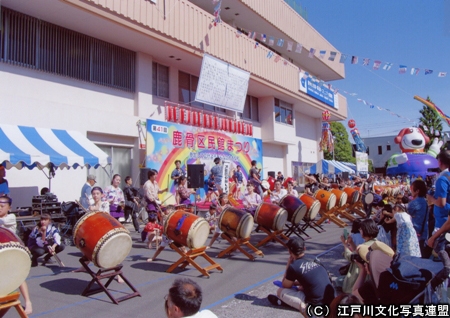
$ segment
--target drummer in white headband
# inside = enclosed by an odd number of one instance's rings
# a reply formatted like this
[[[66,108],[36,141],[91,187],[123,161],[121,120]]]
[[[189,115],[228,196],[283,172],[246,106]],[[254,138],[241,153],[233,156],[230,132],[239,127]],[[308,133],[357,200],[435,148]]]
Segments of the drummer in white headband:
[[[2,194],[4,195],[0,195],[0,227],[3,227],[15,233],[16,227],[16,219],[14,214],[8,214],[11,206],[12,200],[9,196]],[[32,304],[29,296],[28,287],[26,281],[25,281],[18,287],[25,301],[25,313],[29,316],[32,312]],[[10,275],[14,273],[1,273],[4,275]]]
[[[275,182],[275,189],[270,194],[270,199],[272,203],[277,204],[279,203],[282,198],[286,195],[287,195],[287,191],[286,189],[282,189],[281,184],[282,183],[278,180],[276,181]]]

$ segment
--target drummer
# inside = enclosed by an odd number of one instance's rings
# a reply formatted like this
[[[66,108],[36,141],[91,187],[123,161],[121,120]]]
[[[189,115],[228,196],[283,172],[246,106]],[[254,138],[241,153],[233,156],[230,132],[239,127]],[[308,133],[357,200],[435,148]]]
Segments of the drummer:
[[[323,177],[321,182],[319,184],[319,188],[324,190],[329,191],[331,188],[331,184],[328,178],[329,177]]]
[[[311,195],[311,196],[315,193],[316,189],[317,191],[318,183],[315,177],[311,174],[309,175],[304,175],[304,176],[308,181],[308,182],[305,186],[305,190],[306,194]]]
[[[14,214],[8,214],[12,203],[12,199],[8,196],[4,194],[0,194],[0,226],[9,230],[14,233],[16,232],[16,228],[17,224],[16,222],[16,218]],[[32,312],[32,304],[29,296],[28,287],[25,280],[19,287],[19,289],[25,301],[25,313],[29,316]],[[2,275],[9,275],[14,273],[2,273]]]
[[[287,182],[287,194],[294,195],[296,197],[298,197],[299,196],[297,191],[294,187],[294,181],[291,180]]]
[[[252,166],[250,170],[249,171],[249,183],[252,183],[256,192],[257,193],[261,196],[263,193],[263,191],[261,187],[260,173],[261,169],[257,169],[257,162],[258,161],[254,160],[250,162]]]
[[[271,202],[275,204],[279,204],[280,200],[286,195],[287,195],[287,190],[282,188],[281,182],[278,180],[276,180],[275,183],[275,189],[270,194],[270,198]]]
[[[180,199],[179,204],[186,205],[187,205],[191,204],[190,195],[196,193],[196,191],[192,189],[187,188],[187,178],[183,175],[178,178],[179,186],[178,184],[177,195]]]
[[[105,188],[105,195],[106,199],[109,203],[109,208],[111,216],[118,219],[120,218],[124,218],[124,210],[125,198],[122,189],[119,187],[121,182],[121,177],[119,174],[115,174],[112,179],[111,185]]]
[[[225,193],[219,196],[217,207],[214,203],[210,205],[209,215],[209,219],[210,225],[213,224],[214,228],[214,233],[207,247],[208,250],[213,244],[218,237],[223,233],[218,222],[221,214],[225,208],[230,207],[231,207],[231,204],[229,204],[228,197]]]
[[[242,195],[241,199],[245,208],[245,210],[254,216],[256,209],[262,202],[261,196],[258,194],[254,192],[254,185],[251,183],[247,183],[246,188],[247,188],[247,192]]]
[[[95,203],[89,206],[89,211],[98,211],[110,213],[109,202],[107,201],[102,201],[103,193],[102,187],[96,186],[92,188],[91,193],[92,197]]]
[[[168,191],[168,188],[160,190],[159,186],[156,180],[158,173],[155,169],[150,169],[148,172],[148,179],[145,183],[143,187],[145,192],[145,198],[147,205],[147,212],[160,212],[160,207],[161,201],[159,201],[158,196],[160,194]]]

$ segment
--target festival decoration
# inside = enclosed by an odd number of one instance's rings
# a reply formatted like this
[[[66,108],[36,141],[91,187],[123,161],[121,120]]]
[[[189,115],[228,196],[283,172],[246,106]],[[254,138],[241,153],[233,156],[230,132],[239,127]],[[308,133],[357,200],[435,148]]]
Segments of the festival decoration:
[[[445,114],[442,110],[433,103],[416,95],[416,96],[413,98],[421,102],[425,105],[432,109],[446,122],[449,127],[450,125],[450,117]]]
[[[334,152],[334,146],[333,137],[330,128],[331,127],[329,122],[328,122],[330,118],[330,113],[327,109],[327,111],[322,112],[322,137],[319,144],[320,148],[321,151],[325,150],[329,152]]]
[[[423,179],[428,175],[433,175],[439,172],[439,167],[436,156],[442,146],[443,142],[435,138],[427,153],[424,152],[425,145],[430,141],[429,137],[425,135],[421,128],[413,127],[409,127],[401,130],[398,135],[394,138],[394,142],[398,144],[403,153],[399,154],[395,154],[388,160],[387,175],[401,175],[405,174],[418,176],[420,175]]]
[[[365,153],[367,152],[367,148],[365,144],[363,142],[361,138],[358,130],[356,127],[356,122],[352,119],[348,121],[348,126],[351,130],[350,131],[352,136],[355,143],[356,149],[359,152]]]

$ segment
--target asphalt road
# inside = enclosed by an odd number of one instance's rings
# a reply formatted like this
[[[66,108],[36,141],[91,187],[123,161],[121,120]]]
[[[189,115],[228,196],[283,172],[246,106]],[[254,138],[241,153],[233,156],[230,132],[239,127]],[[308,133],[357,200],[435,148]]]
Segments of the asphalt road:
[[[70,272],[80,266],[79,260],[82,255],[76,247],[69,246],[59,255],[67,267],[61,268],[55,264],[32,268],[27,280],[33,305],[33,313],[30,317],[106,317],[110,318],[127,316],[142,317],[165,317],[163,298],[176,277],[188,277],[199,283],[204,293],[202,309],[210,309],[220,317],[299,317],[299,313],[288,308],[273,307],[267,300],[267,295],[276,292],[277,287],[271,282],[282,278],[289,253],[281,244],[272,242],[261,248],[264,256],[252,261],[240,252],[235,252],[233,256],[222,258],[215,258],[219,252],[230,246],[224,239],[206,252],[224,269],[223,273],[212,269],[210,278],[206,278],[192,266],[183,269],[177,269],[172,273],[166,273],[167,269],[180,258],[179,254],[167,247],[154,262],[150,263],[146,261],[155,251],[147,249],[146,244],[140,242],[138,233],[132,233],[133,245],[131,252],[123,263],[123,271],[125,276],[140,293],[141,297],[132,298],[114,305],[104,292],[87,297],[80,295],[91,279],[90,274]],[[311,229],[306,230],[312,238],[307,241],[307,255],[318,256],[326,268],[334,274],[345,262],[342,258],[342,249],[338,243],[342,230],[333,224],[324,224],[326,232],[318,233]],[[131,290],[125,285],[113,281],[108,289],[118,298]],[[264,238],[266,233],[252,233],[251,241],[254,245]],[[201,267],[209,265],[204,258],[196,259]],[[11,309],[5,317],[17,317],[17,313]],[[96,271],[96,267],[91,264],[91,268]],[[131,230],[131,225],[125,225]]]

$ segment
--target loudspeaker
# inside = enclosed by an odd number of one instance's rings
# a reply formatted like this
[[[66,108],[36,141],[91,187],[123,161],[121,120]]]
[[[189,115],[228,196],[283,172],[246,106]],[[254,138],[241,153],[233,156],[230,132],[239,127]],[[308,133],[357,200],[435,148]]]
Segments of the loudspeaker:
[[[150,169],[148,168],[141,168],[140,171],[140,186],[143,186],[144,185],[147,180],[148,182],[148,171],[150,171]]]
[[[187,172],[188,188],[194,188],[192,189],[203,188],[204,186],[204,165],[202,164],[188,164],[187,167]]]
[[[269,171],[268,174],[270,176],[273,178],[276,178],[276,174],[275,171]]]
[[[346,182],[349,178],[349,173],[347,172],[342,172],[342,177]]]

